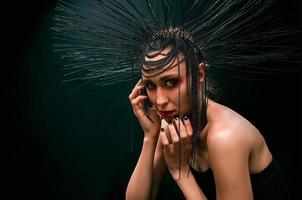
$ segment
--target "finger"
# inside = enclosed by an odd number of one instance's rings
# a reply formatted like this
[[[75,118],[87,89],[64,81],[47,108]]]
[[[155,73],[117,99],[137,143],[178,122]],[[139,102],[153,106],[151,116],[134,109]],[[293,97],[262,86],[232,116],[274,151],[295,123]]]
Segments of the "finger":
[[[145,87],[144,85],[141,85],[137,86],[134,88],[133,89],[129,96],[130,101],[131,100],[135,98],[140,95],[140,91]],[[141,95],[144,96],[146,95]]]
[[[185,115],[183,118],[183,122],[186,130],[187,135],[191,137],[193,134],[193,130],[191,124],[191,123],[188,116]]]
[[[167,148],[169,145],[170,144],[166,134],[165,135],[165,131],[162,127],[161,130],[160,135],[162,143],[165,148]]]
[[[168,139],[169,144],[172,144],[173,142],[171,136],[170,131],[168,127],[168,125],[164,131],[164,135],[165,134],[167,139]]]
[[[174,125],[176,129],[179,134],[180,139],[183,139],[187,137],[187,135],[186,130],[182,121],[183,120],[180,120],[177,116],[174,121]]]
[[[142,119],[147,116],[145,114],[146,112],[143,105],[144,101],[149,97],[143,96],[139,96],[137,97],[131,101],[131,103],[133,110],[135,114],[138,118],[142,118]]]
[[[139,79],[135,86],[136,88],[138,85],[142,85],[143,84],[143,80],[141,79]]]
[[[171,135],[172,141],[174,143],[178,143],[179,141],[179,137],[177,132],[173,124],[174,123],[170,123],[169,125],[168,123],[168,127]]]
[[[131,101],[131,104],[135,106],[138,106],[140,102],[141,103],[146,99],[149,97],[145,96],[137,96],[136,98]]]
[[[161,120],[160,116],[156,111],[156,110],[149,109],[147,106],[148,117],[149,116],[150,117],[152,121],[157,122],[160,126]]]
[[[135,115],[142,124],[150,123],[150,120],[152,123],[156,123],[159,127],[160,125],[160,116],[156,113],[158,112],[152,111],[150,113],[149,109],[148,111],[145,110],[145,106],[143,104],[146,99],[148,99],[148,97],[146,96],[139,96],[137,97],[131,101],[131,106],[132,104],[133,111]]]

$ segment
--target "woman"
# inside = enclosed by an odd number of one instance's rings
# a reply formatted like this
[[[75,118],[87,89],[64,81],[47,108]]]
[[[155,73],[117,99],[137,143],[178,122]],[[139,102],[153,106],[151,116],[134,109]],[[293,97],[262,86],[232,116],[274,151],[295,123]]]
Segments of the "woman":
[[[271,66],[259,67],[254,65],[266,61],[295,61],[295,57],[288,56],[295,48],[282,44],[282,39],[287,40],[290,34],[276,23],[280,21],[270,11],[273,1],[243,0],[207,0],[185,1],[155,0],[137,1],[133,0],[121,1],[82,0],[78,6],[62,2],[57,11],[64,12],[56,18],[55,32],[60,44],[56,46],[58,52],[65,52],[63,57],[71,62],[64,66],[66,82],[79,81],[79,85],[76,89],[95,81],[100,85],[107,85],[120,83],[141,75],[141,79],[136,85],[129,96],[134,112],[144,130],[144,140],[139,159],[128,184],[126,195],[127,199],[155,199],[164,173],[168,170],[184,195],[188,199],[285,199],[287,189],[278,166],[259,131],[250,123],[240,115],[228,108],[215,102],[210,98],[211,86],[208,75],[208,67],[219,72],[228,74],[232,77],[259,79],[281,70],[277,67]],[[289,65],[283,65],[283,70],[288,69]]]
[[[145,46],[141,60],[142,76],[133,89],[129,97],[135,115],[139,121],[144,132],[144,138],[140,156],[129,182],[126,193],[126,199],[155,199],[158,191],[163,174],[168,170],[186,199],[253,199],[286,199],[286,186],[277,163],[274,159],[262,135],[250,122],[234,111],[227,107],[213,101],[206,96],[207,88],[206,64],[202,57],[200,49],[195,45],[193,39],[184,31],[177,28],[163,30],[154,35],[149,43]],[[154,106],[145,107],[146,101],[150,101]]]

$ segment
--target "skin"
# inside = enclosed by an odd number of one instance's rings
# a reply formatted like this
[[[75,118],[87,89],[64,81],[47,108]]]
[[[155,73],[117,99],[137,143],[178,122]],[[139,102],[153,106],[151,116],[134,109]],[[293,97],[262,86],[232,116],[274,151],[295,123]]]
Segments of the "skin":
[[[126,199],[155,199],[160,183],[162,176],[167,169],[187,199],[207,199],[202,190],[198,185],[190,170],[190,157],[191,149],[192,127],[189,119],[183,119],[184,114],[192,112],[186,92],[185,62],[180,63],[180,79],[178,79],[178,67],[175,67],[153,77],[143,77],[144,80],[139,81],[129,96],[134,112],[140,123],[144,131],[144,140],[140,156],[136,166],[128,184],[126,195]],[[250,122],[234,111],[227,107],[208,99],[207,117],[208,123],[200,135],[200,142],[198,147],[194,165],[192,167],[198,171],[203,172],[210,168],[212,169],[214,176],[216,188],[216,195],[217,199],[233,199],[231,200],[253,199],[252,191],[249,174],[254,173],[259,173],[268,166],[272,159],[272,156],[261,134]],[[157,111],[162,109],[167,110],[175,110],[179,115],[180,119],[174,119],[172,124],[167,124],[164,120],[162,121]],[[154,106],[149,111],[151,120],[144,114],[143,102],[149,97]],[[200,62],[199,69],[199,83],[204,82],[204,64]],[[146,89],[148,96],[143,96],[139,94],[142,89]],[[160,55],[151,59],[156,60],[161,59]],[[178,148],[181,143],[181,155],[180,157]],[[160,132],[160,126],[164,129]],[[179,91],[181,97],[179,102]],[[179,55],[181,61],[182,54]],[[168,48],[163,51],[169,51]],[[179,103],[181,110],[179,110]]]

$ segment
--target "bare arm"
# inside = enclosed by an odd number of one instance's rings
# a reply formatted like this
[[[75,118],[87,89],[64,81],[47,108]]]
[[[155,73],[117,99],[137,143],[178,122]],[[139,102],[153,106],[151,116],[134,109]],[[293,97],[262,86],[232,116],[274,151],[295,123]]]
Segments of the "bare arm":
[[[151,198],[152,184],[153,165],[154,159],[155,150],[157,141],[154,139],[145,138],[143,142],[143,144],[140,156],[133,173],[128,184],[126,192],[126,199],[130,200],[131,199],[140,199],[144,200],[149,199]]]
[[[153,171],[158,169],[162,169],[161,164],[160,158],[160,154],[154,152],[157,152],[156,149],[161,124],[160,122],[160,118],[154,108],[149,108],[147,117],[146,112],[144,105],[144,102],[148,97],[141,94],[141,92],[145,87],[140,79],[129,96],[129,99],[133,108],[133,112],[139,121],[142,128],[144,132],[144,137],[143,144],[139,158],[135,168],[129,181],[126,192],[126,199],[130,200],[135,199],[149,199],[156,195],[157,190],[152,189],[154,184],[159,184],[160,180],[160,176],[156,175],[153,181]]]
[[[228,131],[224,131],[213,135],[208,138],[208,147],[209,155],[211,162],[211,166],[214,175],[216,188],[216,196],[218,200],[241,200],[243,199],[248,200],[252,200],[253,196],[249,173],[248,161],[249,155],[249,143],[244,134],[236,134],[233,132]]]
[[[166,169],[166,165],[164,159],[162,146],[160,140],[158,140],[156,146],[155,151],[154,149],[156,140],[152,140],[144,139],[142,150],[139,159],[132,175],[128,184],[126,195],[126,199],[151,199],[155,199],[159,188],[162,177]]]
[[[156,199],[156,196],[158,192],[163,175],[165,172],[167,167],[166,166],[165,159],[164,161],[163,147],[161,142],[159,138],[158,140],[154,158],[153,170],[152,189],[152,199]]]

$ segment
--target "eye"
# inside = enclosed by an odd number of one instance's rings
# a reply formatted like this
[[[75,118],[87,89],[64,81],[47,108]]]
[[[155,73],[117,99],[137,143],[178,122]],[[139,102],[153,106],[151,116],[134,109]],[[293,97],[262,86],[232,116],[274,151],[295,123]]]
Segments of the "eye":
[[[155,88],[155,85],[153,83],[147,82],[149,83],[145,83],[145,86],[146,88],[151,90]]]
[[[176,79],[171,79],[166,81],[165,80],[165,85],[169,87],[172,87],[177,85],[178,84],[178,80]]]

